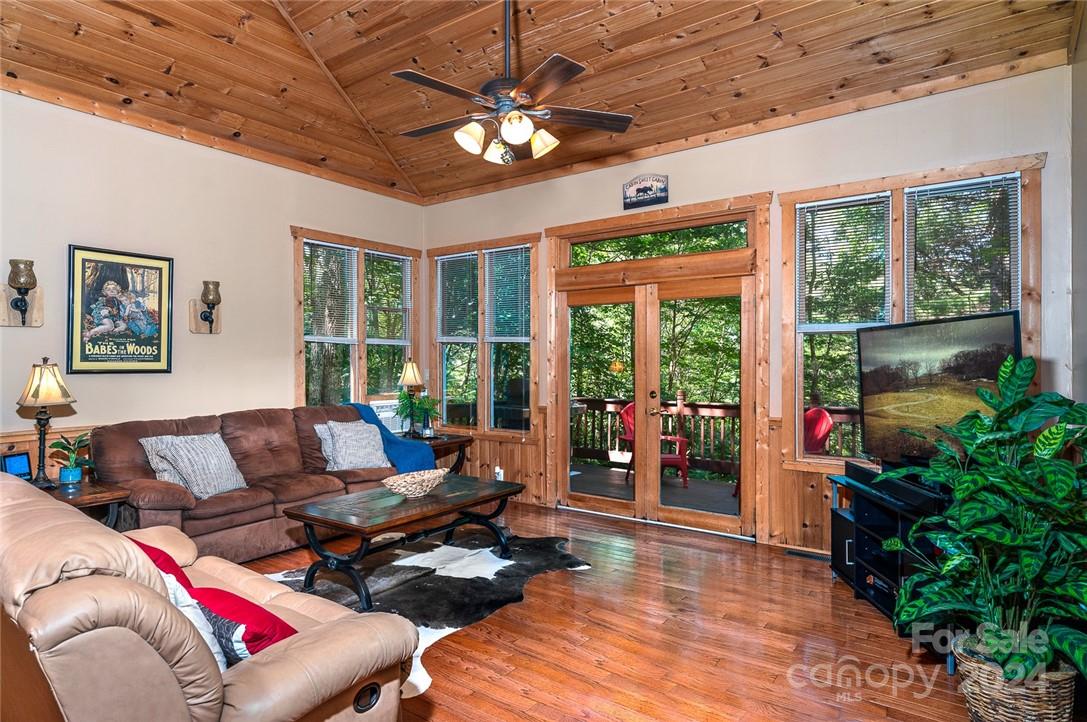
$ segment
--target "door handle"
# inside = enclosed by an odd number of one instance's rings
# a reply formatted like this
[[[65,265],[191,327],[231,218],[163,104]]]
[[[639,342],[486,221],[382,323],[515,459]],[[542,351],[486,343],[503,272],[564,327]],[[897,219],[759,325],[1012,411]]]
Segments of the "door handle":
[[[651,416],[656,416],[659,414],[659,410],[655,408],[651,408],[647,409],[647,414]]]

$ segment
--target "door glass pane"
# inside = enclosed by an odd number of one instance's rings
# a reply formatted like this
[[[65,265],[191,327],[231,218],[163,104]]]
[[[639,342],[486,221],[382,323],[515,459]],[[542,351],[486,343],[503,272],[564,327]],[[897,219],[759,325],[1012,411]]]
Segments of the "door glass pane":
[[[307,342],[305,344],[305,389],[307,405],[328,405],[352,402],[354,344],[341,343]]]
[[[442,403],[442,422],[447,425],[462,426],[475,426],[477,422],[477,384],[478,376],[477,353],[477,344],[446,343],[441,345]]]
[[[491,344],[491,424],[494,429],[528,430],[530,426],[530,403],[529,381],[530,369],[529,344],[517,342],[496,342]]]
[[[689,254],[743,248],[747,246],[747,222],[742,220],[700,227],[658,232],[575,244],[571,246],[571,266],[581,266],[646,258]]]
[[[628,500],[634,499],[634,476],[632,464],[633,430],[626,427],[621,419],[622,413],[634,398],[634,351],[633,328],[634,306],[630,303],[574,307],[570,309],[570,445],[571,451],[569,488],[571,492]]]
[[[739,297],[716,297],[662,301],[660,305],[661,476],[660,499],[662,505],[739,516],[740,426],[740,347],[741,311]]]

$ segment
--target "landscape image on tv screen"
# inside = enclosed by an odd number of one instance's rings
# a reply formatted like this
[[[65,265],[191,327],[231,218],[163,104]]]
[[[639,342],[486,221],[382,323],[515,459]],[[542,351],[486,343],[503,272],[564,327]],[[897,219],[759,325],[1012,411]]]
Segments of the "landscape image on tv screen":
[[[937,452],[932,443],[901,432],[904,427],[932,437],[939,435],[937,425],[952,425],[971,410],[985,410],[984,405],[975,394],[980,385],[995,390],[997,371],[1007,356],[1018,353],[1016,314],[1001,314],[940,322],[864,329],[858,332],[864,447],[867,453],[886,462],[899,463],[906,457],[931,457]]]

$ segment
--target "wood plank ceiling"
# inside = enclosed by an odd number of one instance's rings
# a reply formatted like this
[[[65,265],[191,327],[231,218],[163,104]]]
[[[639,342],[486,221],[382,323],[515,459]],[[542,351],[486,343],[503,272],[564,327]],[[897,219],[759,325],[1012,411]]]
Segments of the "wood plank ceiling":
[[[620,135],[550,124],[561,145],[543,159],[499,167],[459,150],[448,131],[417,140],[398,136],[401,131],[474,111],[469,103],[390,77],[390,71],[409,67],[473,90],[502,72],[502,8],[493,0],[0,0],[2,88],[419,203],[432,203],[657,154],[1067,63],[1086,2],[1031,0],[520,0],[514,6],[514,73],[524,74],[558,51],[589,68],[548,100],[553,103],[634,114],[632,129]]]

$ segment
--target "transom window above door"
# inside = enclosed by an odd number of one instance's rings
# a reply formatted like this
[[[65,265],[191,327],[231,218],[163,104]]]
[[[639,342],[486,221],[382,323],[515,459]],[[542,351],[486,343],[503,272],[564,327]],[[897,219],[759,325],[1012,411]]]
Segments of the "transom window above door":
[[[688,228],[657,231],[628,236],[580,242],[570,245],[570,267],[582,266],[647,258],[683,255],[741,248],[748,246],[748,223],[745,219]]]

